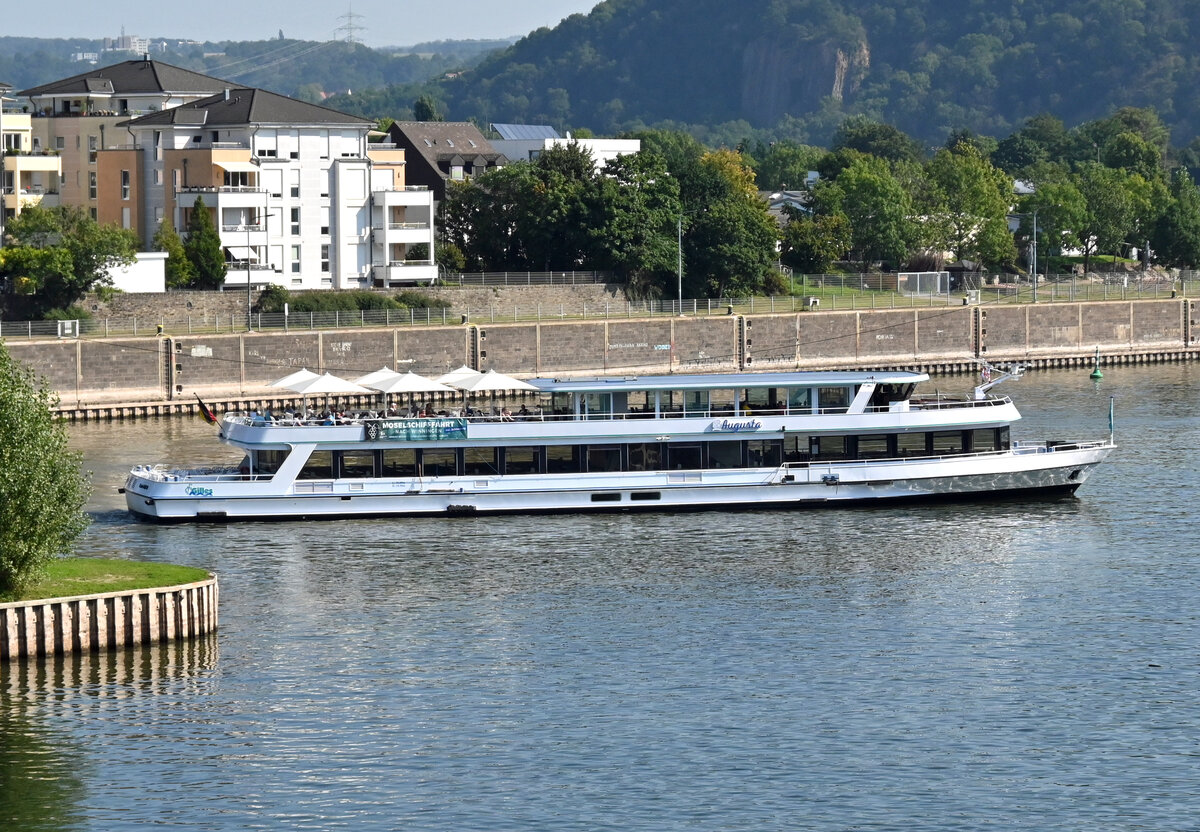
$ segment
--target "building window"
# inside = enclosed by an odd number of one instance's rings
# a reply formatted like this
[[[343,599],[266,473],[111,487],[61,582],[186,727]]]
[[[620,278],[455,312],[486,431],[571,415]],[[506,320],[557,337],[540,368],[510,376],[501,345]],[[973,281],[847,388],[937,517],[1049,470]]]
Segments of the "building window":
[[[127,202],[130,198],[131,187],[130,180],[130,172],[127,170],[121,170],[121,199]]]
[[[121,210],[121,227],[124,229],[131,229],[131,212],[129,206],[123,206]]]
[[[292,208],[290,213],[291,221],[291,234],[295,236],[300,235],[301,220],[300,219],[300,208]]]
[[[291,248],[291,271],[294,273],[300,273],[301,246],[297,245],[293,245]]]
[[[329,261],[329,256],[330,246],[327,244],[322,244],[320,248],[321,262],[321,272],[330,272]]]
[[[293,198],[299,198],[300,194],[300,188],[297,184],[290,187],[290,196]]]
[[[97,198],[97,175],[95,171],[89,172],[88,185],[88,198],[93,200]]]
[[[155,168],[153,172],[153,184],[157,185],[161,185],[163,182],[163,173],[161,169]]]
[[[65,150],[65,137],[61,136],[57,136],[55,139],[55,145],[56,149],[61,150]]]
[[[97,143],[98,141],[96,136],[88,136],[88,151],[89,163],[95,163],[97,154]]]

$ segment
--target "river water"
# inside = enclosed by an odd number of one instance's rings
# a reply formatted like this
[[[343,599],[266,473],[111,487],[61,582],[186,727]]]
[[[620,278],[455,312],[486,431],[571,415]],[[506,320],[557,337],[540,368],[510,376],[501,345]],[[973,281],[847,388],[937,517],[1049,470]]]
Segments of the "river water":
[[[212,569],[221,579],[221,631],[197,642],[0,668],[0,830],[204,829],[607,830],[1189,829],[1200,815],[1199,533],[1191,511],[1200,490],[1200,366],[1114,367],[1096,387],[1085,370],[1038,372],[1003,387],[1026,413],[1013,438],[1099,438],[1108,432],[1108,397],[1115,396],[1118,449],[1073,498],[1042,502],[766,512],[159,526],[131,522],[115,489],[132,463],[202,458],[211,453],[213,429],[196,419],[77,426],[72,435],[95,473],[94,520],[80,553],[178,562]],[[958,392],[970,382],[960,376],[937,382]]]

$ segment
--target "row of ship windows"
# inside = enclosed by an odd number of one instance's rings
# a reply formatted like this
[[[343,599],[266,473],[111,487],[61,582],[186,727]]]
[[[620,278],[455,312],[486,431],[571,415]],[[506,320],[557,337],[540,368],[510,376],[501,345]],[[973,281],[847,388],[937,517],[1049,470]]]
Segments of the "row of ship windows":
[[[758,439],[693,442],[450,448],[406,448],[353,451],[314,450],[299,473],[298,479],[429,477],[438,476],[472,476],[776,467],[788,463],[936,456],[992,451],[1009,448],[1009,429],[1005,427],[969,430],[955,430],[897,434],[829,435],[789,435],[781,439]],[[256,458],[256,474],[273,474],[286,457],[287,451],[259,451]]]

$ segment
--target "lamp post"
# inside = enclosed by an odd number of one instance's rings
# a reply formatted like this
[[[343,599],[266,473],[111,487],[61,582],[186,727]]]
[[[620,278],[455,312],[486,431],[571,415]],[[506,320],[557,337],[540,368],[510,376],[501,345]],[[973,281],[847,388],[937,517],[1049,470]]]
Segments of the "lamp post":
[[[682,278],[683,274],[682,257],[682,213],[677,218],[678,267],[677,265],[678,283],[678,292],[679,316],[683,316],[682,297]]]
[[[1031,249],[1031,263],[1032,279],[1033,301],[1036,305],[1038,298],[1037,256],[1037,220],[1038,208],[1035,207],[1032,213],[1033,223],[1033,233]]]

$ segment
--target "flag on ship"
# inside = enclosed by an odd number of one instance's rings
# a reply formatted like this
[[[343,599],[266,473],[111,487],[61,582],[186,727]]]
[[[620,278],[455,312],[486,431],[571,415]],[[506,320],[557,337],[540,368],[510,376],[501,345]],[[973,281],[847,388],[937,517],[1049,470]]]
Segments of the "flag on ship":
[[[204,420],[210,424],[217,424],[218,418],[213,412],[200,398],[197,393],[196,396],[199,406],[200,413]]]

